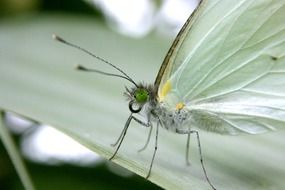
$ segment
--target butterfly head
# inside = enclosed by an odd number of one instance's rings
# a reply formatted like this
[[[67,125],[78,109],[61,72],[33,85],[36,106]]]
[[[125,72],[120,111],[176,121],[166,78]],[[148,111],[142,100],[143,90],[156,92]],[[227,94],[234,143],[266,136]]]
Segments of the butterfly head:
[[[127,96],[129,103],[129,108],[132,113],[139,113],[142,109],[145,104],[149,102],[153,99],[153,92],[152,87],[141,84],[131,89],[126,88],[126,90],[125,95]]]

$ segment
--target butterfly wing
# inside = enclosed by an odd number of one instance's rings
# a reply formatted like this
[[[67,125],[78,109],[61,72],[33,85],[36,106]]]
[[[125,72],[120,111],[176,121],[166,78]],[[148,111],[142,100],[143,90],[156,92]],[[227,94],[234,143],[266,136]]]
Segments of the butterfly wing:
[[[205,3],[202,11],[198,14],[193,23],[189,23],[191,30],[184,30],[182,40],[173,54],[168,63],[172,68],[165,75],[168,81],[162,80],[159,88],[161,93],[166,83],[169,90],[165,95],[165,101],[176,101],[185,102],[188,108],[192,111],[193,124],[197,127],[215,132],[230,134],[236,134],[242,132],[253,134],[262,133],[280,126],[285,125],[285,23],[285,1],[275,0],[270,1],[264,0],[245,0],[231,1],[213,0]]]
[[[175,60],[180,49],[180,47],[186,36],[186,35],[190,30],[192,25],[204,7],[205,1],[200,1],[197,7],[190,16],[185,23],[177,35],[170,48],[166,55],[155,80],[155,87],[157,87],[157,88],[161,86],[161,84],[165,84],[166,80],[170,77],[170,74],[174,72],[173,71],[177,69],[182,62],[176,61]],[[176,62],[175,63],[175,64],[172,63]]]

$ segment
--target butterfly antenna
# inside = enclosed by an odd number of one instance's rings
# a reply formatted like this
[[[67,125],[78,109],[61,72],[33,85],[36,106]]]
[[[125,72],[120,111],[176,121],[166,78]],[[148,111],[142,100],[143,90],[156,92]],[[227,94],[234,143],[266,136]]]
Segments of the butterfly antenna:
[[[83,71],[93,72],[96,72],[105,75],[110,76],[114,76],[126,79],[127,80],[132,83],[137,87],[139,87],[138,86],[131,77],[130,77],[122,70],[108,61],[98,56],[83,48],[79,46],[69,42],[58,36],[54,34],[52,36],[53,39],[58,41],[62,43],[70,46],[80,50],[99,60],[112,67],[124,75],[120,75],[109,73],[94,69],[89,69],[84,67],[80,65],[76,68]]]
[[[81,70],[79,71],[94,72],[101,74],[109,76],[112,76],[122,78],[128,80],[130,79],[125,76],[120,75],[106,72],[100,70],[94,69],[90,69],[85,67],[81,65],[77,65],[76,69]],[[132,82],[131,80],[130,82]]]

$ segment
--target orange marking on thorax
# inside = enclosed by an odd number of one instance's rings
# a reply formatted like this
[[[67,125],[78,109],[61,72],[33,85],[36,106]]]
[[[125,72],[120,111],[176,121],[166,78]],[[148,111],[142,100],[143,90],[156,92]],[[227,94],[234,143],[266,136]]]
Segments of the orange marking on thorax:
[[[182,102],[180,102],[176,104],[176,109],[179,110],[183,109],[185,106],[186,105]]]

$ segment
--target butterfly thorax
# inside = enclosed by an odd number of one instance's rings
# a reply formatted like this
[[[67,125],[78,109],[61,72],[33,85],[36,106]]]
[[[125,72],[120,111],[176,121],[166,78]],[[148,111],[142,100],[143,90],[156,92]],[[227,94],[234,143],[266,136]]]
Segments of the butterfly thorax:
[[[171,131],[177,133],[183,133],[189,131],[191,117],[190,116],[190,112],[187,108],[183,102],[179,102],[172,107],[163,101],[157,95],[154,85],[149,85],[139,84],[138,86],[131,89],[126,88],[126,95],[129,101],[129,108],[132,113],[137,113],[143,116],[149,122],[155,122],[160,121],[163,128]]]
[[[188,131],[189,131],[190,124],[191,120],[191,115],[189,110],[184,106],[182,108],[181,103],[178,103],[176,107],[170,107],[166,104],[163,102],[159,102],[156,107],[154,112],[159,118],[162,123],[162,127],[164,127],[166,129],[176,133],[184,133]]]

